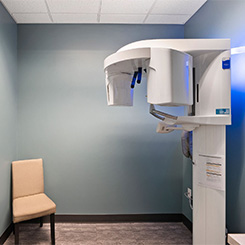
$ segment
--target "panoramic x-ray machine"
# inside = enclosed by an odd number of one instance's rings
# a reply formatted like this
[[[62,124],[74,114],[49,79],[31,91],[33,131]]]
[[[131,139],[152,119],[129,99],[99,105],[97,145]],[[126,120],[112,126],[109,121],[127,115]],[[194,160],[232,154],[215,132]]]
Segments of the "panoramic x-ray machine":
[[[133,91],[136,84],[141,82],[142,76],[147,76],[147,101],[150,105],[150,113],[160,120],[156,131],[160,133],[166,133],[177,130],[193,131],[193,137],[193,244],[225,244],[225,202],[226,198],[225,177],[226,147],[226,125],[231,125],[230,92],[230,40],[222,39],[169,39],[165,40],[148,40],[132,43],[122,48],[105,59],[104,64],[108,105],[121,106],[133,106]],[[188,115],[182,116],[170,115],[156,109],[154,105],[165,106],[188,106]]]

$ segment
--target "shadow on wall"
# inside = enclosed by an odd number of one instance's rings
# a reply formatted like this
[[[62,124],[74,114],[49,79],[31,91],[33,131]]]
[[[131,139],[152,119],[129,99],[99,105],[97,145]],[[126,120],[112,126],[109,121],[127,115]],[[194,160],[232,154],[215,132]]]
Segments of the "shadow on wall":
[[[245,155],[244,151],[245,147],[245,71],[244,67],[245,61],[245,54],[232,55],[231,94],[232,125],[227,127],[227,196],[227,225],[230,232],[245,232],[245,226],[244,222],[245,216],[244,206],[245,198]]]

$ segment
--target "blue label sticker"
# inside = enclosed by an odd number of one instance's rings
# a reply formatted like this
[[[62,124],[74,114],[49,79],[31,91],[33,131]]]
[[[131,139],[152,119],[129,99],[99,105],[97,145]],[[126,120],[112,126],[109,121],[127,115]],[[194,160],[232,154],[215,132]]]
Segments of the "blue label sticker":
[[[222,68],[225,69],[230,69],[231,65],[230,62],[230,58],[226,58],[222,60]]]
[[[216,109],[216,115],[229,115],[230,113],[230,109],[228,108],[223,108],[221,109]]]

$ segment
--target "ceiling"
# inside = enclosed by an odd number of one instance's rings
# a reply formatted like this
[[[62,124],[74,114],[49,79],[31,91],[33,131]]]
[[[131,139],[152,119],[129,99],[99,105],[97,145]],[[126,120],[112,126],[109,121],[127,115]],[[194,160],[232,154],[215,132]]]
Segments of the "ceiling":
[[[30,23],[48,23],[52,24],[65,23],[111,23],[115,24],[119,23],[124,24],[185,24],[202,6],[207,0],[0,0],[16,22],[17,24]]]

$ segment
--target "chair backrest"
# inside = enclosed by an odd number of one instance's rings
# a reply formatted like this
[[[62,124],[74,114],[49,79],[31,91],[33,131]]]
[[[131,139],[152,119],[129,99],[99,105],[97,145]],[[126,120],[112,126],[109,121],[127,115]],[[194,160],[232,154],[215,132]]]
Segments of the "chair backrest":
[[[44,192],[44,188],[43,167],[43,160],[41,159],[32,159],[30,160],[26,160],[16,161],[12,162],[12,181],[13,195],[13,199],[21,197],[26,196],[42,193]]]

